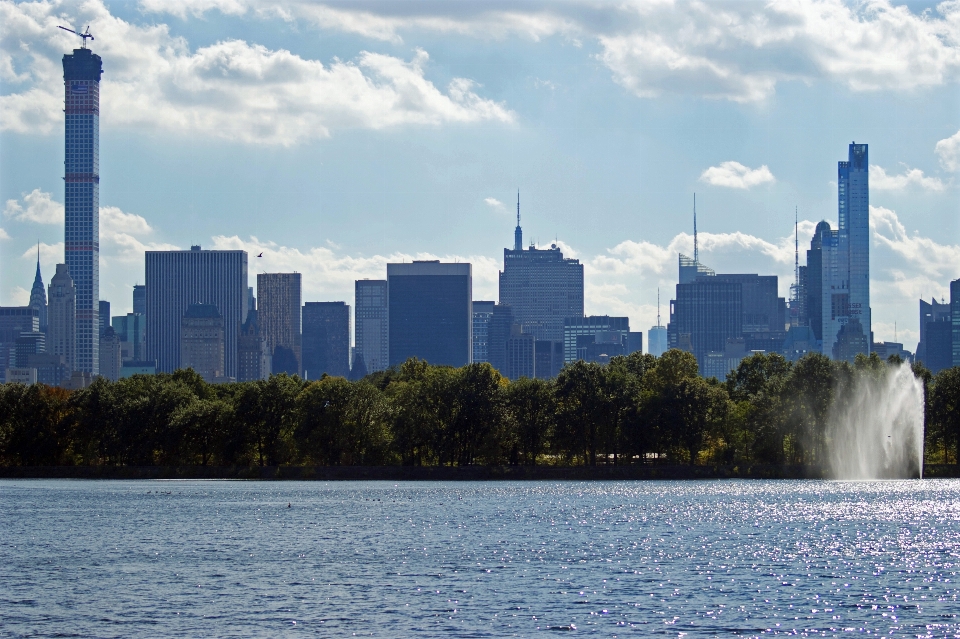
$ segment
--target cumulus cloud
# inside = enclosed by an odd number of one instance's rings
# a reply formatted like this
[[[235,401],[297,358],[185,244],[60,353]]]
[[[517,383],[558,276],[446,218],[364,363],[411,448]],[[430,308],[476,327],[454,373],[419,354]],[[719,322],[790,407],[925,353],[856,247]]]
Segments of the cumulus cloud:
[[[938,141],[935,147],[935,151],[939,158],[941,165],[945,170],[952,171],[960,171],[960,130],[957,133],[945,139]]]
[[[410,60],[364,51],[354,60],[335,59],[330,64],[239,40],[224,40],[192,51],[185,39],[172,36],[165,24],[139,26],[113,16],[102,2],[94,0],[79,6],[70,3],[0,4],[0,23],[7,25],[0,50],[4,64],[30,78],[17,90],[0,97],[0,127],[17,132],[50,132],[61,120],[61,107],[59,56],[74,43],[71,35],[55,28],[67,14],[77,22],[97,24],[98,50],[108,62],[109,80],[101,85],[103,116],[116,125],[152,128],[250,142],[289,145],[307,139],[327,137],[337,129],[362,128],[380,129],[405,125],[434,126],[455,123],[512,122],[515,116],[505,105],[478,95],[478,85],[469,79],[454,77],[443,90],[425,77],[430,55],[418,48]],[[179,3],[185,13],[189,3]]]
[[[712,185],[732,188],[747,189],[761,184],[775,182],[775,178],[767,166],[763,165],[755,170],[735,161],[726,161],[717,166],[708,168],[700,175],[700,180]]]
[[[11,239],[8,233],[1,226],[0,228],[0,240],[7,240]]]
[[[941,244],[934,240],[917,234],[909,235],[905,227],[900,221],[895,211],[879,206],[870,206],[870,224],[873,237],[876,242],[889,249],[931,280],[944,282],[957,278],[960,267],[960,245]]]
[[[502,202],[495,198],[491,197],[488,197],[484,199],[485,204],[492,209],[498,211],[505,211],[505,208]]]
[[[12,306],[25,306],[29,303],[30,293],[31,292],[20,286],[16,286],[9,290],[9,295]]]
[[[9,218],[19,221],[46,224],[62,224],[64,217],[64,205],[52,199],[52,194],[45,192],[38,188],[28,193],[24,193],[20,200],[10,199],[5,202],[4,215]]]
[[[214,250],[246,250],[251,257],[251,272],[298,272],[311,274],[303,280],[304,295],[315,299],[348,301],[353,299],[355,280],[364,278],[381,279],[385,276],[387,263],[395,263],[438,259],[445,262],[467,262],[472,264],[473,278],[473,293],[475,299],[496,299],[498,287],[500,263],[496,258],[480,255],[418,253],[414,254],[398,252],[385,255],[346,255],[328,246],[322,246],[303,249],[283,245],[256,237],[244,238],[220,235],[212,238]],[[252,258],[261,253],[263,258]]]
[[[922,170],[904,166],[904,173],[897,175],[888,175],[882,167],[875,165],[870,165],[870,185],[871,189],[898,191],[913,186],[926,190],[935,191],[943,191],[945,186],[941,179],[936,177],[925,176]]]

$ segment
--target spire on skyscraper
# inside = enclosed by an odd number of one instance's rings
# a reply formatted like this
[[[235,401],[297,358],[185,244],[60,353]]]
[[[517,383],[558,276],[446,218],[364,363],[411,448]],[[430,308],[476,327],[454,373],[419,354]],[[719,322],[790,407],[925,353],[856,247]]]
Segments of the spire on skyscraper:
[[[39,312],[39,327],[42,332],[46,332],[47,322],[47,313],[46,292],[41,275],[40,264],[40,246],[38,241],[38,254],[35,278],[31,291],[29,305],[31,307],[37,308]]]
[[[696,195],[694,192],[693,197],[693,211],[694,233],[694,261],[699,264],[698,247],[697,227],[696,208]]]
[[[523,249],[522,242],[522,232],[520,224],[520,194],[518,189],[517,208],[517,225],[515,229],[515,239],[514,250],[519,251]]]

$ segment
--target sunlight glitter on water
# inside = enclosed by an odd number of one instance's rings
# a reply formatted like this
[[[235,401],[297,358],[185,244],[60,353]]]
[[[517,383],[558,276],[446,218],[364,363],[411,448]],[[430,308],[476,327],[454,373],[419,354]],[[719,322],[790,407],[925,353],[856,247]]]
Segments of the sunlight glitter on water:
[[[825,482],[817,481],[362,483],[1,481],[0,489],[0,636],[148,636],[350,634],[373,636],[520,636],[559,630],[581,634],[689,637],[803,635],[953,636],[960,632],[956,584],[960,553],[960,480],[918,480],[893,482]]]

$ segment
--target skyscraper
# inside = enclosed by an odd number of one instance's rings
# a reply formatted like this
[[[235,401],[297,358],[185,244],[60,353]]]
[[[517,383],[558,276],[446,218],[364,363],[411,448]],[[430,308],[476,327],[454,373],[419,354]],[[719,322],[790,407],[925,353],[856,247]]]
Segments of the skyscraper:
[[[806,288],[805,293],[807,297],[805,308],[808,323],[817,341],[822,342],[824,325],[823,320],[823,282],[823,258],[822,251],[824,243],[830,244],[835,234],[827,221],[821,221],[816,226],[810,248],[806,254]]]
[[[77,370],[92,373],[99,372],[99,320],[98,316],[99,284],[99,84],[102,73],[102,62],[100,57],[84,47],[62,57],[65,91],[65,248],[65,262],[76,289],[76,350],[73,367]]]
[[[242,382],[254,381],[268,378],[270,374],[270,356],[267,350],[265,341],[260,331],[256,309],[249,309],[247,318],[241,327],[238,339],[238,372],[237,381]]]
[[[47,330],[47,313],[46,290],[41,276],[39,256],[39,248],[38,251],[38,257],[35,278],[30,295],[29,306],[37,309],[39,318],[39,331],[45,333]]]
[[[835,238],[824,236],[822,243],[822,276],[823,353],[833,353],[841,328],[852,319],[860,320],[843,333],[845,346],[835,352],[856,355],[851,349],[867,345],[860,352],[869,355],[871,326],[869,279],[869,178],[868,145],[851,143],[848,149],[848,160],[838,162],[838,228]],[[863,340],[853,334],[863,332]]]
[[[133,313],[137,313],[143,315],[146,313],[146,289],[145,285],[134,285],[132,296]]]
[[[387,369],[389,357],[389,334],[387,280],[356,280],[355,285],[355,307],[354,312],[355,352],[361,355],[367,374]]]
[[[489,328],[495,305],[495,301],[484,301],[474,300],[472,303],[473,315],[472,322],[472,344],[473,354],[472,361],[475,363],[489,362]]]
[[[944,341],[944,335],[952,331],[939,325],[931,326],[938,322],[951,323],[951,313],[950,304],[945,302],[939,302],[933,297],[929,303],[920,298],[919,303],[920,340],[916,350],[916,360],[931,368],[929,361],[939,362],[939,367],[949,366],[952,359],[952,348],[950,353],[940,353],[943,349],[949,346]],[[935,336],[931,340],[931,330]]]
[[[157,372],[172,372],[180,367],[180,341],[181,321],[189,305],[198,303],[215,305],[223,318],[225,335],[225,351],[224,376],[236,378],[237,374],[237,332],[247,313],[247,252],[238,250],[226,251],[201,250],[201,246],[194,246],[188,251],[147,251],[145,258],[146,285],[147,357],[157,360]]]
[[[16,367],[15,354],[16,342],[22,333],[39,331],[39,316],[38,311],[35,307],[25,306],[23,307],[0,307],[0,371],[4,371],[8,368]]]
[[[950,282],[950,297],[952,332],[951,338],[952,350],[952,366],[956,367],[960,366],[960,277],[958,279]]]
[[[65,364],[69,371],[77,370],[77,327],[79,323],[76,318],[77,296],[76,288],[66,264],[57,264],[55,274],[50,282],[49,289],[47,350],[51,353],[63,356]],[[98,360],[97,364],[99,368],[99,349],[97,349]]]
[[[743,314],[742,284],[737,281],[730,281],[716,277],[701,277],[692,282],[676,285],[676,299],[671,301],[668,335],[672,347],[682,348],[687,339],[702,371],[708,352],[726,352],[727,339],[737,339],[743,337]]]
[[[437,260],[387,265],[390,365],[399,365],[412,356],[436,365],[462,366],[470,362],[472,355],[472,268],[470,263],[441,263]]]
[[[98,338],[102,338],[105,333],[106,329],[110,327],[111,314],[110,313],[110,301],[100,300],[98,306],[98,316],[99,320],[98,327]]]
[[[662,325],[660,310],[660,294],[658,288],[658,307],[657,324],[648,330],[648,353],[656,357],[661,356],[668,348],[667,328]]]
[[[526,251],[522,247],[522,233],[519,223],[519,201],[518,197],[517,226],[515,230],[514,250],[504,249],[504,267],[499,276],[499,303],[511,306],[515,322],[521,325],[523,333],[533,335],[536,340],[563,341],[564,319],[568,317],[582,317],[584,312],[584,268],[577,259],[564,258],[560,249],[554,244],[548,249],[538,249],[531,245]]]
[[[609,357],[628,354],[630,338],[629,319],[625,317],[613,317],[605,315],[601,316],[572,317],[566,319],[564,325],[564,363],[571,363],[578,360],[597,361],[597,355],[605,355]]]
[[[180,368],[191,368],[209,382],[224,381],[225,342],[224,319],[214,304],[189,304],[181,321],[180,342],[181,353]]]
[[[308,302],[303,305],[302,312],[303,340],[303,369],[310,380],[318,379],[325,373],[331,376],[348,377],[350,370],[350,306],[342,302]]]
[[[301,273],[262,273],[257,275],[258,321],[269,352],[273,359],[273,373],[285,372],[291,375],[298,375],[302,372],[301,333]]]

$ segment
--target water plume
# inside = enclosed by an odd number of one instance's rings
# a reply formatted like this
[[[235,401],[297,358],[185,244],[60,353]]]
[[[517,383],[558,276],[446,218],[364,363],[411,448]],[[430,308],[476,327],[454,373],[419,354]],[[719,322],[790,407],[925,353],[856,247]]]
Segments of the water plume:
[[[866,372],[858,376],[850,390],[838,398],[838,407],[833,411],[829,424],[830,470],[832,478],[856,480],[908,478],[922,477],[923,465],[923,433],[924,407],[922,382],[914,376],[909,363],[887,367],[876,376]]]

